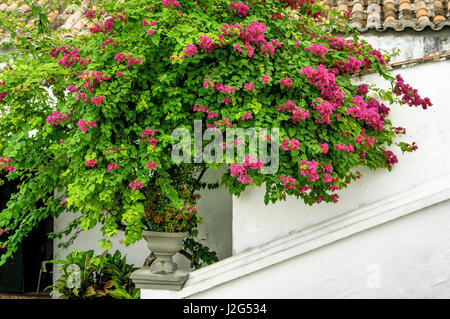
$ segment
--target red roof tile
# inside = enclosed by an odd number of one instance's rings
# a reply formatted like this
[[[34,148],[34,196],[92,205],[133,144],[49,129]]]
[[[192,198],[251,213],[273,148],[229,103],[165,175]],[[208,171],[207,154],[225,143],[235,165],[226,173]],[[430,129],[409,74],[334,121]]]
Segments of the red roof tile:
[[[402,31],[408,28],[418,31],[424,30],[427,28],[436,31],[440,30],[447,26],[450,26],[450,0],[319,0],[325,8],[332,8],[339,11],[350,12],[351,16],[349,24],[362,32],[370,30],[385,31],[391,29],[397,31]]]
[[[427,28],[437,31],[442,29],[447,26],[450,26],[450,0],[319,0],[324,7],[328,9],[332,8],[341,12],[350,12],[351,16],[349,24],[361,32],[372,30],[383,31],[391,29],[397,31],[402,31],[408,28],[418,31],[421,31]],[[49,9],[48,17],[50,24],[50,28],[56,30],[67,30],[67,36],[72,36],[75,34],[80,34],[87,33],[90,25],[84,17],[84,13],[88,10],[90,4],[90,0],[83,0],[80,6],[73,9],[60,9],[50,8],[50,2],[47,0],[38,0],[37,3],[44,6]],[[32,28],[36,19],[31,16],[31,8],[22,1],[7,0],[9,1],[0,4],[0,12],[8,12],[9,15],[19,17],[23,25]],[[4,30],[0,30],[0,40],[7,38],[8,34]]]

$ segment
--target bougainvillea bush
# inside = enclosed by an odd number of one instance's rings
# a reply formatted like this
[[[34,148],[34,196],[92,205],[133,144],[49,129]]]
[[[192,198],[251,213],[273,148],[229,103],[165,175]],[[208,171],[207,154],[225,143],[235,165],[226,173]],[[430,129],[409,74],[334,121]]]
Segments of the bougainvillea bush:
[[[131,244],[141,238],[142,229],[171,230],[160,226],[167,218],[188,220],[195,210],[196,191],[205,186],[201,179],[205,169],[219,167],[219,163],[175,163],[171,158],[172,130],[183,127],[192,132],[194,120],[202,120],[204,127],[220,130],[228,128],[279,128],[279,170],[272,174],[260,174],[266,163],[250,153],[242,163],[229,158],[223,160],[231,164],[221,183],[237,196],[249,185],[266,185],[266,204],[295,195],[308,204],[338,201],[337,191],[358,177],[357,167],[382,168],[391,169],[398,159],[387,147],[395,143],[404,151],[413,151],[418,146],[395,140],[405,129],[391,125],[388,104],[398,103],[426,108],[431,105],[429,99],[420,97],[401,77],[395,78],[388,73],[386,57],[346,29],[343,15],[324,9],[312,0],[253,0],[249,1],[209,0],[188,1],[162,0],[132,0],[122,2],[102,1],[84,14],[91,24],[88,33],[67,40],[60,34],[47,30],[44,8],[32,7],[40,27],[35,31],[15,33],[11,43],[17,50],[2,59],[6,65],[0,76],[0,147],[2,178],[21,179],[20,191],[12,197],[0,218],[0,227],[10,233],[3,245],[2,260],[11,255],[20,239],[42,219],[50,215],[57,216],[66,210],[81,212],[81,217],[70,224],[66,232],[90,229],[100,222],[104,236],[102,245],[108,247],[110,239],[122,228],[125,232],[125,244]],[[392,83],[393,90],[388,91],[362,84],[352,85],[351,76],[368,70],[376,72]],[[35,208],[38,201],[44,202],[39,209]],[[261,137],[271,141],[271,135]],[[223,143],[223,148],[235,146]],[[249,143],[236,140],[234,144]]]

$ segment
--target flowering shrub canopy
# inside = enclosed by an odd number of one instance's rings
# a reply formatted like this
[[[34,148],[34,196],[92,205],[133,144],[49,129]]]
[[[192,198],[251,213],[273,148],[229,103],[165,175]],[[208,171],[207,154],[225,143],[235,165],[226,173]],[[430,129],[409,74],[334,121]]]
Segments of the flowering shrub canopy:
[[[33,7],[40,23],[39,33],[14,33],[15,51],[1,58],[7,64],[0,76],[0,165],[4,178],[21,178],[21,186],[0,216],[0,227],[10,234],[3,243],[2,261],[11,255],[20,240],[41,220],[50,215],[57,216],[67,209],[81,212],[81,216],[70,225],[65,235],[79,227],[86,231],[101,222],[104,237],[102,244],[108,248],[110,238],[120,229],[125,229],[125,244],[131,244],[140,238],[143,227],[157,229],[164,215],[158,213],[153,221],[147,200],[156,193],[159,200],[166,199],[168,206],[186,223],[186,215],[195,212],[195,191],[204,186],[196,176],[206,167],[219,167],[217,163],[192,163],[176,164],[171,160],[172,130],[182,127],[193,131],[193,120],[202,120],[205,125],[214,129],[259,127],[280,129],[280,168],[275,174],[260,174],[265,162],[250,153],[242,164],[227,157],[230,168],[221,181],[232,193],[238,195],[249,185],[266,185],[266,203],[284,199],[289,195],[300,197],[308,204],[338,201],[338,191],[360,175],[355,169],[360,166],[391,169],[398,159],[387,148],[404,129],[392,126],[388,116],[390,110],[386,103],[397,102],[426,109],[431,104],[428,98],[421,98],[400,76],[396,79],[387,72],[387,58],[356,35],[350,39],[331,35],[331,31],[349,34],[339,14],[326,11],[312,0],[267,0],[217,1],[131,0],[122,2],[103,1],[84,15],[93,23],[89,33],[66,41],[45,28],[45,13],[41,7]],[[363,85],[357,86],[350,81],[351,75],[371,69],[393,84],[393,92]],[[417,146],[401,142],[402,151],[414,151]],[[235,142],[247,144],[248,140]]]

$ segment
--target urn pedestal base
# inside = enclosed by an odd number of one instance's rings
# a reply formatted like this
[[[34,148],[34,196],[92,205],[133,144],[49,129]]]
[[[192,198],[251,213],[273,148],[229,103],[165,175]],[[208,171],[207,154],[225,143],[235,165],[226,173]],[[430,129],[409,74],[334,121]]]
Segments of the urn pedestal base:
[[[131,278],[137,288],[142,289],[151,289],[171,291],[177,291],[181,290],[188,277],[188,271],[177,270],[177,266],[172,259],[175,254],[180,251],[183,245],[183,240],[187,237],[188,233],[187,232],[179,233],[166,233],[160,232],[144,231],[143,236],[147,243],[149,249],[157,257],[149,267],[144,267],[132,273]]]
[[[136,287],[140,289],[150,289],[167,290],[178,291],[182,289],[185,283],[188,278],[188,272],[186,271],[178,270],[172,273],[154,273],[150,267],[145,267],[135,271],[131,274],[131,278]]]

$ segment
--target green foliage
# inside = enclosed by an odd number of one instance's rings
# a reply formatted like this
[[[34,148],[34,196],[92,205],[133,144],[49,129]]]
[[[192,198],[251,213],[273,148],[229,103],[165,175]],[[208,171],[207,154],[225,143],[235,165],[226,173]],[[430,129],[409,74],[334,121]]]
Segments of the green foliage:
[[[142,230],[175,231],[193,230],[199,219],[173,214],[184,203],[195,205],[195,196],[200,189],[218,187],[201,182],[202,172],[208,168],[218,168],[219,163],[173,163],[171,155],[173,129],[185,128],[193,135],[193,121],[199,120],[222,129],[226,125],[215,121],[228,119],[233,128],[280,128],[280,139],[296,139],[301,143],[297,151],[280,151],[280,169],[273,175],[260,174],[259,170],[247,170],[253,185],[266,185],[265,204],[294,196],[311,205],[322,200],[328,202],[335,201],[328,184],[321,179],[311,181],[299,172],[299,161],[317,161],[323,167],[330,164],[335,187],[341,189],[357,177],[356,167],[391,168],[383,153],[395,138],[390,121],[386,119],[381,130],[375,130],[362,120],[348,114],[358,87],[350,81],[351,73],[344,71],[336,75],[336,83],[344,95],[342,103],[334,112],[330,124],[317,123],[321,116],[313,105],[323,101],[320,87],[312,84],[302,72],[305,67],[335,66],[353,56],[364,61],[364,68],[373,70],[389,81],[394,81],[379,53],[344,26],[341,14],[331,12],[323,19],[325,11],[320,5],[307,3],[296,11],[289,9],[287,0],[246,1],[251,8],[246,16],[235,15],[228,0],[180,1],[180,8],[165,8],[160,0],[136,0],[118,1],[96,1],[97,9],[92,19],[99,31],[69,39],[49,29],[46,13],[52,11],[33,2],[32,10],[38,28],[26,30],[19,23],[21,16],[1,12],[0,27],[10,30],[11,40],[1,46],[16,48],[0,56],[0,62],[8,65],[0,74],[0,131],[0,156],[11,159],[15,170],[0,178],[20,179],[19,189],[0,215],[0,227],[9,231],[8,239],[2,243],[0,265],[13,254],[23,237],[44,218],[59,215],[65,211],[81,212],[81,216],[65,230],[52,236],[57,238],[93,228],[100,223],[103,234],[102,246],[108,249],[119,230],[125,231],[125,244],[130,245],[142,238]],[[245,37],[236,32],[225,35],[221,29],[227,24],[246,29],[254,21],[265,24],[264,38],[268,44],[272,39],[282,42],[273,54],[261,52],[262,43],[249,43],[256,52],[249,57]],[[277,110],[289,99],[312,116],[296,123],[291,120],[291,114]],[[220,182],[237,196],[248,186],[227,171]],[[332,31],[353,35],[354,43],[347,39],[343,49],[332,48],[330,37]],[[363,101],[380,97],[392,103],[400,101],[391,92],[372,89]],[[364,131],[367,136],[374,137],[377,141],[369,148],[354,141]],[[322,58],[306,49],[313,44],[325,45],[329,52]],[[211,51],[200,47],[200,36],[207,36],[214,42]],[[193,112],[195,104],[204,106],[219,116],[210,119],[205,112]],[[286,189],[279,177],[295,177],[295,189]],[[339,144],[354,145],[354,152],[339,151],[332,147]],[[199,54],[186,56],[187,44],[196,44]],[[219,83],[235,89],[227,94],[213,88]],[[279,81],[287,77],[292,78],[292,87],[288,90]],[[54,112],[65,119],[53,123],[47,119]],[[330,151],[323,154],[317,143],[329,143]],[[143,136],[146,129],[159,130],[150,136]],[[235,163],[238,159],[224,157],[222,162]],[[106,26],[104,17],[113,17],[113,23]],[[262,75],[270,76],[269,84],[261,82]],[[251,112],[252,120],[241,119],[246,112]],[[254,83],[254,90],[244,89],[246,83]],[[164,223],[155,223],[155,216],[163,218]],[[154,162],[156,168],[148,169],[148,162]],[[297,191],[307,185],[308,192]],[[36,209],[38,200],[44,203]],[[66,1],[67,5],[80,1]],[[189,155],[196,155],[192,147]],[[284,19],[275,19],[278,13]]]
[[[100,255],[95,256],[93,250],[79,252],[75,250],[67,256],[65,260],[53,260],[53,264],[60,264],[61,276],[53,285],[47,288],[52,288],[52,294],[60,294],[60,299],[139,299],[140,294],[140,290],[135,287],[130,277],[134,266],[126,264],[126,256],[122,257],[118,250],[112,255],[106,252]]]
[[[219,260],[217,256],[216,252],[208,250],[210,249],[197,241],[193,238],[186,238],[184,241],[184,250],[188,252],[192,257],[191,262],[191,266],[198,269],[206,265],[213,264]]]

